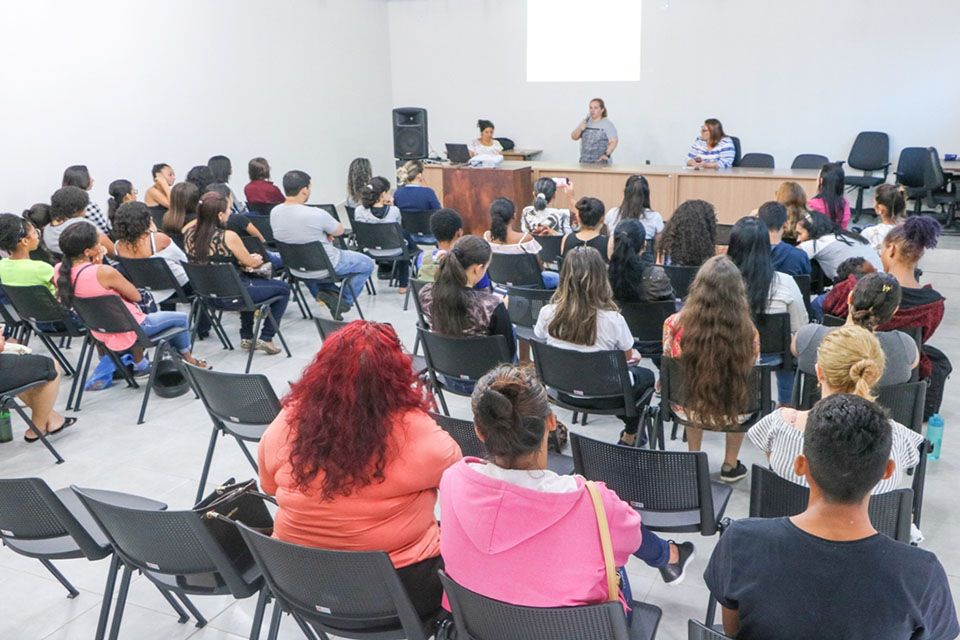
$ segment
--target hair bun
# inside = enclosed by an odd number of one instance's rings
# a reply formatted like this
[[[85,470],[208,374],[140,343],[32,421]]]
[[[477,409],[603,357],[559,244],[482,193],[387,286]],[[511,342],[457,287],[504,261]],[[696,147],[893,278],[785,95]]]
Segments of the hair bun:
[[[487,388],[477,400],[476,409],[478,416],[487,426],[493,426],[497,428],[509,428],[514,421],[515,411],[513,402],[505,395],[496,389]]]
[[[856,382],[864,381],[872,385],[876,383],[882,375],[882,371],[880,367],[874,360],[865,358],[854,363],[850,368],[849,374],[851,379]]]

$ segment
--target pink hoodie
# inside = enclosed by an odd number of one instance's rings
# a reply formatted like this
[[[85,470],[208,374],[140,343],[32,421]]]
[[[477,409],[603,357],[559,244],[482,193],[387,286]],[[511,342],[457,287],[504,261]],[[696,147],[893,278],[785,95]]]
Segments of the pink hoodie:
[[[476,458],[465,458],[446,470],[440,483],[441,531],[440,547],[447,573],[462,586],[488,597],[519,605],[541,607],[570,606],[600,603],[607,600],[606,577],[596,516],[592,501],[582,479],[577,477],[578,490],[565,493],[550,493],[521,487],[486,476],[467,465],[483,461]],[[641,543],[640,515],[602,483],[598,483],[610,528],[616,566],[622,566]]]

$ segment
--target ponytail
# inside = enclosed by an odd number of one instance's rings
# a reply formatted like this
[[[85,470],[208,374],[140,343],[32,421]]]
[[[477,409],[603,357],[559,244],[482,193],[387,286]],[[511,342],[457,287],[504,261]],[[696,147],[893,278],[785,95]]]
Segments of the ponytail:
[[[621,301],[635,301],[644,299],[643,280],[636,275],[642,271],[642,261],[639,254],[645,249],[646,235],[644,226],[636,219],[622,220],[614,229],[614,249],[609,263],[608,272],[614,299]]]
[[[108,201],[108,218],[112,226],[114,217],[117,210],[123,202],[124,198],[133,192],[133,185],[129,180],[119,179],[110,183],[108,190],[110,197]]]
[[[882,374],[882,370],[874,360],[868,359],[861,359],[853,364],[850,368],[849,373],[850,380],[854,383],[853,394],[868,400],[873,401],[877,398],[873,393],[873,388]]]
[[[423,163],[418,160],[411,160],[399,167],[396,172],[398,185],[402,186],[413,182],[418,176],[422,174],[424,170]]]
[[[71,225],[64,230],[60,237],[59,246],[62,256],[56,284],[58,300],[67,308],[71,308],[74,295],[74,289],[72,275],[73,264],[76,259],[83,255],[86,250],[98,246],[99,242],[99,232],[93,224],[83,221]]]
[[[489,244],[484,240],[475,236],[463,236],[457,241],[452,250],[441,257],[432,288],[431,321],[433,329],[442,334],[457,336],[463,335],[469,326],[468,314],[471,291],[467,288],[468,283],[466,269],[477,264],[486,265],[490,258],[491,252]]]
[[[539,178],[534,185],[535,196],[533,206],[536,211],[541,211],[545,209],[549,203],[554,197],[556,190],[556,184],[552,178]]]
[[[363,188],[360,195],[360,201],[363,207],[369,210],[378,202],[382,194],[390,190],[390,182],[385,177],[377,176],[372,178]]]
[[[490,234],[492,239],[505,243],[507,240],[507,235],[510,222],[512,221],[515,213],[515,207],[512,201],[504,197],[499,197],[494,200],[490,207]]]

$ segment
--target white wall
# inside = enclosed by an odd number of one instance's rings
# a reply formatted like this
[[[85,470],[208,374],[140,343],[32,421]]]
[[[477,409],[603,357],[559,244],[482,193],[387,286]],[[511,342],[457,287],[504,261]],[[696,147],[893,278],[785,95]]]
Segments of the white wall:
[[[579,145],[568,138],[571,130],[585,115],[590,97],[603,96],[621,137],[616,162],[680,164],[705,117],[719,117],[728,133],[741,137],[745,150],[773,153],[779,166],[787,167],[796,154],[808,152],[845,160],[855,136],[860,130],[880,130],[890,133],[893,163],[902,146],[935,146],[942,152],[960,152],[960,127],[955,126],[955,111],[960,102],[960,84],[954,80],[952,50],[960,17],[960,3],[931,0],[797,0],[790,2],[763,0],[643,0],[640,82],[527,83],[525,77],[526,3],[518,0],[392,0],[389,5],[394,103],[398,106],[422,106],[429,110],[431,145],[442,152],[444,142],[464,141],[476,135],[475,122],[480,117],[495,121],[497,134],[512,138],[518,146],[544,149],[543,160],[576,162]],[[603,65],[604,23],[618,17],[592,14],[585,9],[583,39],[556,43],[558,47],[574,47]]]
[[[142,195],[151,183],[150,168],[155,162],[170,162],[181,181],[191,167],[220,152],[233,160],[235,190],[247,183],[246,162],[259,154],[269,159],[276,183],[287,169],[302,168],[313,176],[313,202],[343,200],[348,162],[356,155],[367,155],[384,172],[392,167],[387,9],[382,0],[168,0],[160,3],[123,0],[31,0],[1,4],[0,18],[0,211],[18,212],[35,202],[47,201],[59,184],[66,165],[87,164],[96,182],[90,196],[104,207],[109,182],[118,178],[132,179]]]

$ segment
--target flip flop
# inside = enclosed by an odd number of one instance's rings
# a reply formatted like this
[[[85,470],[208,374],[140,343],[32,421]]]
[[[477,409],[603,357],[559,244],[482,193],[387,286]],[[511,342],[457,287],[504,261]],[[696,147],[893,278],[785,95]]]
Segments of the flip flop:
[[[48,436],[57,434],[76,423],[78,418],[74,417],[67,417],[62,425],[56,430],[49,431],[44,435]],[[26,442],[31,443],[38,441],[41,437],[29,438],[25,432],[24,439]],[[28,433],[33,430],[32,429],[28,429]]]

